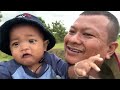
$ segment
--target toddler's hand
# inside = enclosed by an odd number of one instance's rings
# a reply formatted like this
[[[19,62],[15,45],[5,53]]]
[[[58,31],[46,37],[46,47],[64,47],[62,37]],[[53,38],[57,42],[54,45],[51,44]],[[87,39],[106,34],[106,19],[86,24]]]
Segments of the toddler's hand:
[[[98,72],[100,71],[100,68],[96,65],[95,61],[99,61],[99,62],[103,61],[103,58],[100,58],[100,54],[98,54],[98,55],[90,57],[90,58],[77,62],[74,67],[74,71],[78,78],[79,77],[82,77],[89,76],[87,75],[89,71],[90,73],[91,68]]]

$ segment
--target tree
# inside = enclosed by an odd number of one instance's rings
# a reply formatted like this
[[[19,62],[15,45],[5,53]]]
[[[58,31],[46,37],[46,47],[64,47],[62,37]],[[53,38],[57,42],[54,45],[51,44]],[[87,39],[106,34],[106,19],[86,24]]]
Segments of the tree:
[[[2,15],[0,10],[0,12],[0,23],[1,21]]]
[[[38,17],[47,30],[51,32],[52,33],[50,30],[50,25],[49,24],[47,25],[44,20],[40,17]]]
[[[49,25],[51,24],[46,24],[44,20],[40,17],[38,17],[48,31],[49,31],[53,34],[56,39],[57,43],[59,42],[63,42],[65,36],[67,32],[65,30],[67,29],[63,26],[65,25],[60,21],[58,21],[52,22],[52,26]]]
[[[40,17],[38,17],[42,23],[45,27],[46,29],[47,27],[47,26],[44,20]]]
[[[56,39],[57,42],[63,42],[64,40],[64,38],[67,33],[65,30],[67,29],[65,28],[63,23],[60,21],[54,21],[56,22],[52,22],[52,30],[51,30]]]

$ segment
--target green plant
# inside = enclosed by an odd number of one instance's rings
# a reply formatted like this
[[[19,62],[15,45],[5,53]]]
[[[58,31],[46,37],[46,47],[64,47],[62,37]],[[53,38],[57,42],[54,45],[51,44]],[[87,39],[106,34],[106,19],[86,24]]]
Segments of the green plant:
[[[11,57],[13,56],[10,56],[0,51],[0,61],[7,61],[13,58]]]

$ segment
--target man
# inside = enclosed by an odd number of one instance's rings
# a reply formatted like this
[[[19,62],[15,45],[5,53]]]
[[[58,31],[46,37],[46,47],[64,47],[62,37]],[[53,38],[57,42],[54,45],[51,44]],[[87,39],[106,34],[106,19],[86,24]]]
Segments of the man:
[[[116,48],[118,47],[118,43],[116,42],[119,30],[119,24],[117,18],[109,12],[105,11],[84,11],[73,24],[70,29],[68,33],[65,37],[64,39],[65,55],[65,59],[71,64],[75,65],[76,70],[75,71],[78,76],[87,76],[87,78],[92,78],[96,79],[100,78],[105,79],[111,79],[120,78],[120,70],[119,72],[120,67],[117,57],[115,53]],[[99,61],[94,61],[96,60],[90,57],[98,54],[101,54],[97,56],[99,56],[103,58],[103,62],[102,60],[98,62]],[[80,60],[81,60],[81,62],[77,62]],[[99,69],[100,67],[100,71]],[[84,60],[85,59],[87,60]],[[78,68],[80,69],[77,69]],[[72,74],[71,75],[72,77]]]

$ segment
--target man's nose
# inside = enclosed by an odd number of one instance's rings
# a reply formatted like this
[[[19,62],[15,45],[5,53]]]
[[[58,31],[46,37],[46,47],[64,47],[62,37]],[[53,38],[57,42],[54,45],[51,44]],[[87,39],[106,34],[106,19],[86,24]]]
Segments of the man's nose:
[[[70,39],[71,42],[74,43],[81,44],[82,43],[82,39],[80,35],[81,34],[76,33],[78,34],[73,35]]]

